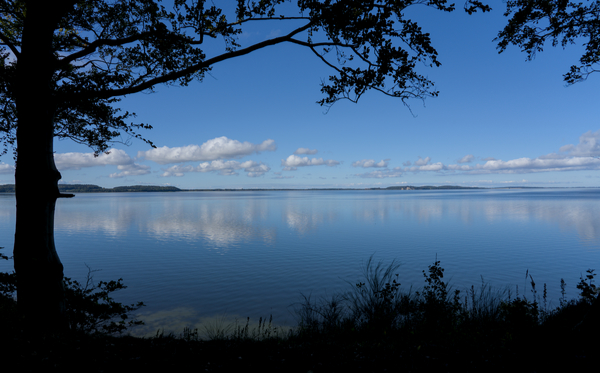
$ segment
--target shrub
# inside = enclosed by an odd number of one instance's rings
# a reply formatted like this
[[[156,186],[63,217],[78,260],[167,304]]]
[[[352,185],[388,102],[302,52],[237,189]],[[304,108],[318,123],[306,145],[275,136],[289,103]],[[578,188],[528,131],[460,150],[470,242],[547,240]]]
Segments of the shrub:
[[[101,332],[110,334],[121,333],[130,327],[143,324],[143,321],[130,318],[130,314],[143,306],[143,302],[127,305],[115,301],[110,295],[114,292],[126,288],[121,278],[115,281],[93,283],[92,271],[89,267],[85,285],[77,281],[67,277],[63,279],[65,291],[65,316],[70,330],[91,333]],[[16,316],[16,308],[15,293],[17,289],[17,277],[14,271],[10,273],[0,272],[0,312],[6,320],[9,315]],[[11,259],[5,255],[0,254],[0,259]]]
[[[365,265],[364,274],[365,282],[359,282],[355,284],[352,291],[346,297],[350,302],[350,308],[353,320],[361,325],[384,330],[391,327],[395,326],[403,310],[401,306],[403,298],[400,289],[400,284],[397,280],[398,274],[394,273],[400,265],[393,261],[387,268],[383,268],[381,263],[374,265],[371,256]]]
[[[580,297],[586,302],[590,304],[594,302],[598,295],[599,290],[594,283],[594,279],[596,275],[594,272],[594,269],[589,269],[585,272],[587,272],[586,278],[584,280],[583,276],[580,276],[580,281],[576,286],[580,291]]]
[[[66,277],[64,278],[67,321],[71,330],[77,330],[89,333],[102,332],[112,334],[117,333],[121,333],[129,327],[137,325],[142,325],[143,321],[134,319],[129,319],[129,314],[144,306],[143,302],[138,302],[137,304],[125,305],[116,301],[111,297],[111,293],[126,288],[121,277],[116,281],[108,281],[110,282],[99,281],[97,285],[94,285],[92,275],[93,271],[88,266],[88,273],[85,286],[76,281]],[[116,322],[115,319],[121,319]]]
[[[13,295],[16,290],[16,277],[14,273],[0,272],[0,311],[4,315],[11,313],[16,310],[16,303]],[[0,253],[0,259],[6,260],[10,259],[9,257]],[[0,249],[4,249],[1,246]]]

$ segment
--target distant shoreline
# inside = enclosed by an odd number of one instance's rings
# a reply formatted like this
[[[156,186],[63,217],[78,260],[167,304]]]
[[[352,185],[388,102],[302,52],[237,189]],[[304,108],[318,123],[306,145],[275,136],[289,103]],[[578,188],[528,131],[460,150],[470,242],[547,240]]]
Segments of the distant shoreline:
[[[517,186],[496,187],[492,188],[482,187],[468,187],[448,185],[438,186],[391,186],[384,188],[379,187],[375,188],[234,188],[194,189],[182,189],[171,186],[157,186],[145,185],[119,186],[112,188],[106,188],[90,184],[59,184],[59,191],[65,193],[117,193],[140,192],[187,192],[191,191],[204,192],[227,191],[227,192],[246,191],[324,191],[347,190],[470,190],[493,189],[555,189],[558,187],[539,187]],[[5,184],[0,186],[0,193],[15,193],[15,184]]]

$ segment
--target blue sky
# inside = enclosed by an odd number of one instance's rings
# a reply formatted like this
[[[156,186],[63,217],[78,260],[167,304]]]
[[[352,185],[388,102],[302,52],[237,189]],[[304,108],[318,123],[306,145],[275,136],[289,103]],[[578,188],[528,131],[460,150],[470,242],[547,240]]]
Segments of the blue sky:
[[[468,16],[461,10],[448,14],[421,7],[410,9],[411,15],[431,37],[442,64],[439,68],[421,67],[420,72],[435,82],[440,95],[425,101],[409,100],[410,110],[399,101],[370,91],[356,104],[343,101],[337,103],[328,111],[314,102],[321,98],[320,82],[332,72],[308,50],[294,45],[279,45],[216,65],[203,82],[195,82],[186,87],[157,87],[155,93],[134,95],[124,98],[119,107],[138,114],[137,120],[151,124],[155,129],[141,133],[159,147],[153,150],[142,141],[132,140],[130,145],[114,144],[110,154],[94,158],[90,149],[67,140],[55,142],[55,160],[62,175],[61,182],[95,184],[107,187],[142,184],[175,186],[183,188],[241,188],[384,187],[392,185],[537,186],[600,187],[600,135],[599,74],[567,88],[561,78],[581,55],[582,45],[570,45],[565,49],[548,47],[531,62],[516,46],[499,55],[493,40],[506,21],[502,2],[493,2],[493,12]],[[274,22],[267,25],[250,29],[239,38],[245,46],[286,32],[283,23]],[[14,183],[14,163],[10,154],[0,157],[0,184]]]

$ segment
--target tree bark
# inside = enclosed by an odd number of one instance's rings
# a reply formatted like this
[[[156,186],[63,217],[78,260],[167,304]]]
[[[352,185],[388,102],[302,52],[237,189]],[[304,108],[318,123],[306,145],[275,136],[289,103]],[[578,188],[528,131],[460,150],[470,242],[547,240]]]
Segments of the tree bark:
[[[17,153],[15,179],[16,191],[16,223],[14,253],[14,261],[17,280],[17,297],[18,307],[25,320],[25,326],[40,330],[52,330],[61,329],[65,326],[64,308],[63,267],[57,254],[54,242],[54,214],[56,201],[59,196],[58,181],[61,177],[55,165],[53,155],[54,120],[55,110],[53,78],[56,61],[53,51],[52,38],[57,18],[52,1],[28,2],[22,38],[21,53],[18,59],[15,87],[18,122],[17,135]]]

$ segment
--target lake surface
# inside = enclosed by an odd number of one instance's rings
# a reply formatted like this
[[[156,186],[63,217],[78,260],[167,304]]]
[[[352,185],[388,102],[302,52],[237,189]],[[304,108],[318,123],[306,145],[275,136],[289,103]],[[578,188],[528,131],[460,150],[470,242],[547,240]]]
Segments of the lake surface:
[[[561,277],[567,282],[567,297],[576,297],[578,277],[589,268],[600,269],[600,189],[523,189],[517,190],[376,191],[265,191],[79,194],[74,199],[60,199],[57,204],[55,224],[56,245],[68,277],[84,281],[87,271],[86,264],[94,270],[95,281],[123,278],[128,288],[115,294],[116,300],[129,303],[142,300],[148,305],[141,310],[148,325],[140,331],[155,332],[159,327],[179,333],[184,326],[192,326],[221,317],[257,320],[272,315],[276,324],[295,325],[293,305],[301,300],[301,293],[318,297],[349,289],[350,285],[359,281],[366,261],[373,254],[375,260],[388,264],[394,259],[400,263],[399,278],[403,286],[417,288],[423,285],[423,271],[438,258],[452,286],[459,289],[480,285],[483,280],[498,288],[518,286],[521,294],[530,290],[527,272],[533,276],[540,292],[546,282],[552,304],[558,304]],[[8,255],[12,250],[15,220],[15,195],[0,195],[0,245]],[[9,271],[13,262],[1,261],[0,270]]]

